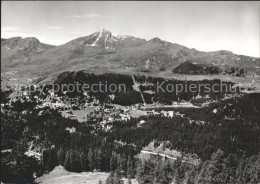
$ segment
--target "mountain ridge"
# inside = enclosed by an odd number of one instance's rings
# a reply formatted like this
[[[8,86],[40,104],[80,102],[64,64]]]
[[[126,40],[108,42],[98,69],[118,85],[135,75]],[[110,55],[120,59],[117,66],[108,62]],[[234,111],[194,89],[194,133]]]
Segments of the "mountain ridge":
[[[35,77],[44,77],[56,73],[60,73],[64,71],[76,71],[78,70],[112,72],[138,73],[159,74],[165,72],[170,72],[183,63],[189,61],[196,64],[205,65],[212,65],[224,72],[232,67],[237,68],[242,68],[250,75],[259,75],[260,59],[253,57],[235,54],[229,51],[223,50],[207,52],[199,51],[193,48],[189,48],[178,44],[165,41],[157,37],[147,40],[141,38],[137,38],[129,35],[115,35],[110,31],[103,29],[86,36],[77,38],[59,46],[55,46],[41,43],[38,39],[33,37],[27,38],[16,37],[7,39],[1,39],[1,60],[2,72],[16,71],[21,74],[28,75]],[[36,71],[35,68],[41,69]]]

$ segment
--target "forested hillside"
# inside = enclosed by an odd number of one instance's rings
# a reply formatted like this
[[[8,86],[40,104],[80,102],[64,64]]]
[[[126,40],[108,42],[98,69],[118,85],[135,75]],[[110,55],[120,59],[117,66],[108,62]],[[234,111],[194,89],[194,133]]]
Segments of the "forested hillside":
[[[62,117],[59,112],[46,108],[39,117],[39,110],[34,109],[34,103],[15,103],[12,110],[1,113],[2,122],[1,126],[2,136],[2,149],[12,149],[11,154],[7,153],[2,154],[2,171],[3,181],[19,181],[24,180],[29,181],[33,180],[31,175],[35,172],[39,175],[46,171],[50,171],[59,164],[63,165],[67,170],[76,172],[100,170],[101,171],[112,172],[111,179],[115,175],[119,177],[136,177],[140,183],[169,183],[173,181],[177,183],[185,182],[196,183],[217,183],[221,182],[228,183],[256,183],[259,179],[259,151],[260,147],[259,124],[260,98],[259,94],[249,94],[221,101],[206,107],[197,109],[183,109],[184,117],[177,116],[172,118],[156,116],[133,118],[125,122],[114,122],[112,130],[106,133],[94,126]],[[153,140],[164,141],[169,141],[171,145],[170,149],[192,154],[197,154],[202,161],[200,165],[192,165],[178,161],[174,162],[157,160],[152,160],[142,163],[138,159],[136,155]],[[37,163],[32,157],[27,157],[22,154],[28,148],[32,144],[34,149],[43,149],[43,159],[41,163]],[[76,128],[76,133],[71,133],[65,128]],[[137,126],[141,119],[146,121],[141,127]],[[203,125],[190,119],[204,121]],[[126,144],[119,144],[114,141],[126,142]],[[24,109],[29,110],[24,114]],[[18,163],[13,162],[15,159]],[[15,132],[16,136],[12,136]]]

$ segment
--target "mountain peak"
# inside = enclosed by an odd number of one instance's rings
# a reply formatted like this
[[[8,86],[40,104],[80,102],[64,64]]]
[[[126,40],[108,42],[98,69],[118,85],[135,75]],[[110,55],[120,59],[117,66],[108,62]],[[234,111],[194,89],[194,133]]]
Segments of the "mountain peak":
[[[108,30],[104,29],[100,29],[100,30],[94,33],[94,34],[101,35],[112,35],[112,32]]]
[[[161,72],[160,68],[164,68],[163,70],[169,71],[175,68],[185,61],[191,61],[194,63],[186,63],[177,68],[180,72],[189,73],[200,73],[205,74],[219,71],[215,66],[223,71],[225,71],[231,67],[248,68],[248,75],[258,75],[260,64],[259,58],[255,58],[233,54],[228,51],[203,52],[188,48],[181,45],[171,43],[156,37],[147,41],[143,39],[130,36],[118,35],[116,36],[106,29],[102,29],[90,35],[78,38],[60,46],[49,46],[38,42],[36,38],[24,38],[18,37],[10,39],[1,39],[1,58],[5,63],[4,67],[13,70],[20,66],[24,68],[25,65],[31,68],[36,67],[35,63],[40,63],[46,67],[45,73],[57,72],[57,70],[61,70],[58,65],[62,65],[62,69],[70,69],[75,64],[78,69],[92,69],[92,64],[103,71],[104,67],[104,61],[106,62],[106,66],[120,72],[130,66],[129,71],[137,72],[142,71],[144,66],[149,66],[149,72]],[[15,63],[19,60],[19,65]],[[57,67],[53,67],[57,62]],[[214,66],[209,65],[211,62]],[[14,61],[14,64],[10,63]]]
[[[216,53],[222,55],[233,55],[233,53],[229,51],[225,50],[220,50],[216,51],[213,51]]]
[[[109,42],[110,41],[112,37],[112,33],[110,31],[103,29],[99,30],[101,31],[95,32],[95,33],[91,35],[91,39],[92,43],[88,45],[91,46],[98,46],[107,47],[107,42]]]
[[[111,31],[107,30],[103,28],[103,29],[100,30],[100,32],[107,33],[111,33]]]
[[[15,37],[11,38],[4,40],[4,44],[8,44],[11,47],[15,47],[19,46],[20,48],[23,47],[32,47],[40,45],[41,43],[37,38],[33,37],[28,37],[24,38],[20,37]]]
[[[17,37],[7,38],[10,40],[19,40],[24,39],[22,37],[18,36]]]
[[[25,37],[27,38],[23,38],[23,40],[33,41],[38,42],[40,41],[36,38],[34,37]]]
[[[149,41],[154,42],[162,42],[162,40],[160,38],[156,37],[153,38]]]

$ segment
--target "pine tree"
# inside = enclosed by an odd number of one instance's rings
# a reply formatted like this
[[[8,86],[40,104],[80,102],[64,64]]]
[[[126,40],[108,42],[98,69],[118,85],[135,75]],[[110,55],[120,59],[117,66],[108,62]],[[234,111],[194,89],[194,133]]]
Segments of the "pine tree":
[[[165,167],[166,166],[162,163],[161,163],[159,168],[158,183],[159,184],[167,184],[170,182],[168,181],[169,179],[166,172]]]
[[[67,151],[66,154],[64,164],[65,169],[69,171],[71,170],[70,159],[70,151]]]
[[[115,171],[117,168],[117,157],[115,153],[112,153],[112,155],[110,161],[110,171]]]
[[[96,166],[95,167],[100,170],[102,170],[102,158],[103,160],[102,156],[102,152],[99,148],[99,150],[97,150],[95,155],[96,155],[95,159],[96,157],[95,161],[96,159]]]
[[[185,173],[185,177],[184,178],[183,183],[187,184],[191,184],[195,183],[195,178],[197,173],[196,172],[196,166],[192,165],[190,165],[187,169]]]
[[[153,176],[153,172],[154,166],[150,160],[146,161],[143,162],[139,161],[137,169],[137,179],[139,183],[152,183],[154,179]]]
[[[182,180],[181,179],[180,169],[179,168],[175,171],[174,178],[174,184],[180,184]]]
[[[48,152],[49,156],[48,161],[48,169],[49,171],[53,170],[56,165],[57,167],[58,162],[57,164],[57,159],[56,154],[54,150],[49,150]]]
[[[71,171],[77,172],[80,172],[81,170],[81,169],[78,157],[77,158],[77,153],[75,151],[71,151],[70,156],[70,165],[71,169],[70,167]]]
[[[89,166],[89,162],[85,153],[83,151],[80,155],[80,164],[83,172],[84,171],[89,171],[89,167],[87,166]]]
[[[177,164],[178,166],[175,171],[174,178],[174,183],[179,184],[180,182],[181,184],[185,176],[185,171],[186,163],[181,162],[181,160],[177,161],[180,163]]]
[[[60,148],[57,153],[57,159],[59,164],[62,165],[64,164],[65,158],[65,152],[63,148]]]
[[[237,168],[236,169],[236,183],[246,183],[245,172],[244,173],[247,164],[247,160],[245,155],[243,155],[239,162],[239,164]]]
[[[224,165],[224,152],[220,150],[218,150],[212,154],[211,159],[212,160],[206,161],[205,161],[202,167],[202,169],[198,177],[197,183],[209,183],[220,182],[220,178],[217,177],[219,177],[218,174],[220,174],[223,169]]]
[[[112,184],[120,184],[121,182],[121,180],[119,174],[116,172],[115,171],[114,178],[114,183]]]
[[[153,172],[153,183],[155,184],[159,183],[160,180],[159,179],[160,176],[158,176],[162,173],[160,172],[161,166],[161,161],[159,157],[158,157],[156,161],[155,166]]]
[[[128,156],[127,165],[127,176],[132,177],[133,171],[133,162],[130,156]]]
[[[174,175],[172,165],[169,159],[166,158],[165,162],[164,163],[164,168],[166,176],[167,183],[168,181],[169,183],[172,182],[173,178],[173,173]]]
[[[126,184],[132,184],[131,177],[128,176],[128,183]]]
[[[94,154],[92,148],[90,148],[88,152],[88,154],[87,159],[88,157],[90,171],[93,172],[94,168],[95,159],[94,158]]]
[[[106,181],[106,184],[121,184],[122,182],[122,181],[119,176],[118,173],[114,172],[112,172],[109,176]]]

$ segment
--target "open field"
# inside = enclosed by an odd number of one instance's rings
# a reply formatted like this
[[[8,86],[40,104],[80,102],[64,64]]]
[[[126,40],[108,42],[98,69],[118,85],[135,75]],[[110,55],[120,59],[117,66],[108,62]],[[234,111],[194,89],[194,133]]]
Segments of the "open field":
[[[100,181],[104,184],[106,180],[109,175],[109,173],[101,172],[87,172],[77,173],[66,171],[63,166],[58,166],[54,168],[54,170],[49,173],[42,176],[36,179],[36,183],[39,184],[98,184],[99,180]],[[136,180],[134,179],[132,179],[132,184],[138,184]],[[127,179],[125,178],[121,179],[123,180],[125,184],[127,183]]]
[[[95,110],[96,107],[92,106],[88,106],[83,109],[81,110],[71,110],[73,116],[74,114],[75,116],[75,117],[78,121],[79,122],[85,122],[87,118],[87,115]],[[63,110],[62,112],[61,110],[61,113],[63,117],[67,117],[71,115],[71,114],[68,113],[67,110]]]
[[[109,174],[110,173],[98,172],[93,172],[95,173],[87,172],[78,173],[70,172],[66,171],[62,166],[56,166],[54,170],[49,173],[42,176],[36,179],[36,183],[39,184],[98,184],[99,180],[100,180],[104,183]]]

